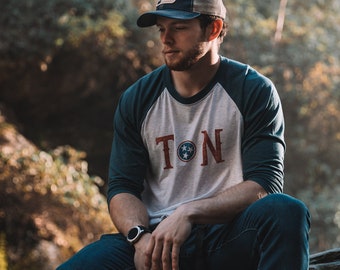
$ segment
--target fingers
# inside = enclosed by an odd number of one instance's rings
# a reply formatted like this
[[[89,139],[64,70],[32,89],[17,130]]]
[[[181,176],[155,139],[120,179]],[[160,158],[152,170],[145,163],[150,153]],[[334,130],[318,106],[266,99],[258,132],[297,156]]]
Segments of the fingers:
[[[191,224],[185,224],[177,227],[178,224],[174,222],[168,222],[169,224],[164,224],[164,220],[152,233],[145,236],[141,240],[141,244],[136,243],[136,248],[137,258],[141,269],[156,270],[179,270],[179,260],[180,248],[183,243],[187,238],[191,231]],[[169,217],[168,221],[172,221]]]
[[[180,245],[174,244],[172,248],[171,257],[172,266],[172,270],[179,270],[179,257],[180,249]]]
[[[158,239],[157,240],[155,243],[154,248],[152,254],[152,265],[151,270],[157,270],[162,269],[162,259],[163,245],[163,241],[162,241]]]
[[[151,238],[148,245],[147,249],[145,253],[146,256],[145,261],[145,265],[146,269],[151,269],[152,263],[152,258],[155,245],[155,242],[153,237],[151,237]]]
[[[148,256],[146,263],[147,269],[156,270],[162,269],[163,270],[178,270],[179,268],[178,263],[179,259],[179,255],[180,245],[173,245],[171,239],[165,239],[163,238],[155,240],[152,236],[147,252]]]
[[[154,270],[160,270],[158,269],[167,270],[171,270],[171,251],[172,245],[170,240],[160,239],[157,240],[159,241],[156,241],[152,255],[152,265],[151,269]]]
[[[162,257],[162,262],[163,270],[171,270],[171,259],[172,261],[171,255],[172,243],[169,241],[165,241],[163,246]]]

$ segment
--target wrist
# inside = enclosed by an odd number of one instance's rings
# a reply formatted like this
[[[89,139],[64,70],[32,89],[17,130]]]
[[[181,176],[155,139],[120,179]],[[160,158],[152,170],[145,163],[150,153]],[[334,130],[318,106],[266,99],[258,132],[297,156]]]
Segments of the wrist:
[[[191,203],[186,203],[188,204],[184,204],[178,207],[176,211],[178,211],[180,216],[185,219],[192,225],[195,223],[195,217],[197,216],[197,212],[195,209],[194,205]]]
[[[145,250],[149,242],[149,240],[151,236],[151,232],[146,232],[148,233],[143,234],[137,242],[133,244],[134,249],[137,250]]]

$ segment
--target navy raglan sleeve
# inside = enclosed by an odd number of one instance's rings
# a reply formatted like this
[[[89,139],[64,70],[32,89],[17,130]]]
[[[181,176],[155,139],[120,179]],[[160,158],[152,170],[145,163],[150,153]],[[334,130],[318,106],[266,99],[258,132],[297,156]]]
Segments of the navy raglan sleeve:
[[[114,116],[114,134],[110,159],[107,197],[108,203],[116,194],[123,193],[130,193],[141,199],[141,194],[144,188],[144,182],[149,163],[149,156],[148,151],[145,147],[141,133],[141,127],[144,119],[149,109],[164,89],[163,84],[163,77],[165,66],[163,65],[140,79],[126,90],[121,97]]]
[[[258,183],[269,193],[279,193],[283,191],[284,175],[284,155],[285,151],[284,132],[284,120],[282,108],[279,96],[275,87],[271,81],[253,70],[250,70],[244,81],[244,88],[245,92],[244,97],[243,111],[244,123],[244,131],[242,143],[243,167],[244,179],[254,181]]]
[[[123,193],[130,193],[140,198],[143,187],[144,178],[148,162],[148,153],[144,146],[140,133],[138,114],[137,110],[134,104],[136,98],[132,93],[133,88],[138,86],[134,86],[127,90],[121,97],[114,116],[114,134],[110,158],[109,175],[107,197],[108,203],[116,194]]]

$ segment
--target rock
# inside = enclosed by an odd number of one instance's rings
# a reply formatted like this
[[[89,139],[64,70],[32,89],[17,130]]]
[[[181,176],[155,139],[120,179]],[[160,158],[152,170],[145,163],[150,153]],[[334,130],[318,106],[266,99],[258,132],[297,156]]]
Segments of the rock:
[[[310,263],[309,270],[331,270],[340,269],[340,248],[336,248],[334,249],[328,250],[318,253],[312,254],[310,257]]]

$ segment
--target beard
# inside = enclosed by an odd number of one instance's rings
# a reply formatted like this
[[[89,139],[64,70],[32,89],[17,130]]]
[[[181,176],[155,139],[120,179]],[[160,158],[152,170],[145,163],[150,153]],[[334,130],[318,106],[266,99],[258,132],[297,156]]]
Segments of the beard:
[[[177,56],[176,59],[167,59],[167,57],[164,57],[165,63],[167,65],[170,70],[177,71],[184,71],[189,69],[195,64],[199,61],[200,58],[203,54],[203,47],[201,43],[198,43],[192,48],[188,51],[182,56]]]

